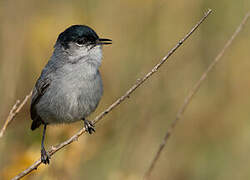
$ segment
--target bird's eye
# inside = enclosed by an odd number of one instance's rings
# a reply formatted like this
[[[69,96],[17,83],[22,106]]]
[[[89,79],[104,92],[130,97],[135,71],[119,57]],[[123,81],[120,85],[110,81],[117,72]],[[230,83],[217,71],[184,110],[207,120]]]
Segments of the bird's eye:
[[[84,39],[80,39],[76,41],[76,45],[79,46],[84,46],[82,45],[86,42],[85,41]]]

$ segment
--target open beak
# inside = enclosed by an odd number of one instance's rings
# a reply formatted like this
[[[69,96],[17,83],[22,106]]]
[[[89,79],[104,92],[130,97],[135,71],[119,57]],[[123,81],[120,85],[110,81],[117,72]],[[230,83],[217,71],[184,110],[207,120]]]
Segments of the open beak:
[[[111,39],[99,38],[97,42],[97,44],[101,45],[105,45],[112,44],[112,40]]]

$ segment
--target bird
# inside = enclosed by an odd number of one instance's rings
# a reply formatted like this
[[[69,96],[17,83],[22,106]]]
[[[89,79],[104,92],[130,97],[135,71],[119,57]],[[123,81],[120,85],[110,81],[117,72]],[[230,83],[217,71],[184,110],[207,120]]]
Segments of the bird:
[[[50,164],[50,158],[49,154],[45,149],[44,143],[47,126],[53,124],[67,124],[82,120],[84,123],[85,130],[90,134],[95,133],[94,125],[86,119],[97,107],[103,94],[103,87],[101,75],[99,70],[102,60],[102,46],[112,44],[112,39],[100,38],[97,34],[91,27],[84,25],[72,25],[62,32],[59,35],[54,46],[54,50],[49,60],[43,69],[40,76],[37,80],[33,89],[32,93],[30,109],[30,114],[32,121],[31,130],[34,130],[43,125],[43,130],[41,144],[41,162],[45,164]]]

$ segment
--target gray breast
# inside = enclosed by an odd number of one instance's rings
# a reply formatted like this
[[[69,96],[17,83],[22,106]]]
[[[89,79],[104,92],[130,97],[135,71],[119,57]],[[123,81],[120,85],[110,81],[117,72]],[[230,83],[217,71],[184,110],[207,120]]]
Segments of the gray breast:
[[[80,120],[86,117],[95,110],[101,98],[103,92],[101,76],[97,68],[93,67],[90,65],[85,66],[77,65],[68,65],[56,73],[55,78],[51,83],[51,84],[37,105],[37,109],[40,115],[44,122],[51,124],[52,123],[68,123]]]

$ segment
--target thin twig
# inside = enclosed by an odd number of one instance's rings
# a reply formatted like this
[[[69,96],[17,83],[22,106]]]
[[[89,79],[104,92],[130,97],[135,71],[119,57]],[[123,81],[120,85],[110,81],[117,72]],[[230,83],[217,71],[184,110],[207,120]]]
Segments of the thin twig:
[[[3,135],[5,132],[7,127],[12,121],[15,117],[20,111],[26,103],[31,95],[32,93],[31,91],[31,93],[27,95],[21,103],[20,105],[20,100],[17,100],[17,101],[12,108],[2,128],[0,132],[0,138],[4,136]]]
[[[93,121],[92,123],[95,124],[99,122],[103,117],[116,107],[127,98],[142,84],[159,69],[168,58],[188,39],[199,26],[207,17],[211,12],[213,10],[208,10],[205,14],[203,18],[190,30],[190,32],[185,35],[183,39],[178,42],[176,46],[174,46],[162,60],[157,64],[153,67],[153,69],[142,78],[137,80],[135,84],[122,96],[112,104],[104,111],[97,116]],[[59,150],[63,148],[65,146],[70,144],[75,141],[85,132],[85,128],[82,128],[73,136],[69,139],[56,146],[51,148],[49,151],[49,155],[51,156]],[[13,178],[13,180],[16,180],[21,178],[28,174],[32,171],[36,169],[41,164],[41,160],[39,159],[32,165],[25,170],[23,171]]]
[[[206,79],[209,72],[214,68],[217,63],[221,58],[224,54],[226,50],[232,43],[235,38],[239,33],[240,32],[250,16],[250,12],[248,12],[243,19],[241,23],[237,28],[231,37],[219,53],[206,70],[202,75],[195,85],[193,87],[185,99],[184,102],[177,113],[175,120],[172,123],[166,133],[162,142],[159,146],[157,152],[154,157],[149,167],[144,176],[144,179],[150,179],[151,175],[156,163],[158,160],[168,140],[172,134],[173,130],[175,129],[176,125],[182,117],[187,107],[190,103],[192,99],[199,89],[202,83]]]

